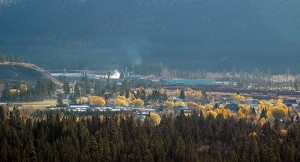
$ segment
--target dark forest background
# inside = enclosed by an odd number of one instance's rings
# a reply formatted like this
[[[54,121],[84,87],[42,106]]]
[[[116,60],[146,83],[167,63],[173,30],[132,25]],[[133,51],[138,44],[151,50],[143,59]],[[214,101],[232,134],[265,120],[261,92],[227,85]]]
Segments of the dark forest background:
[[[233,68],[251,71],[255,68],[270,69],[275,72],[285,72],[287,68],[294,73],[300,72],[299,56],[300,48],[300,22],[299,18],[300,12],[300,2],[293,0],[267,0],[263,1],[255,0],[155,0],[148,1],[132,0],[20,0],[10,1],[0,0],[0,53],[21,55],[27,60],[47,69],[82,69],[86,67],[97,69],[101,65],[109,65],[114,64],[122,66],[134,66],[150,62],[160,62],[170,68],[181,68],[191,70],[201,68],[210,71],[220,71]]]

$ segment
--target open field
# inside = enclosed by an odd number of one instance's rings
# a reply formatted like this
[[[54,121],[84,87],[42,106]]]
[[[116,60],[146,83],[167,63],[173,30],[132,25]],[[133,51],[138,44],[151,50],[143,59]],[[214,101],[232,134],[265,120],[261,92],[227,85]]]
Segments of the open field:
[[[56,100],[44,100],[44,101],[28,102],[17,102],[12,104],[22,105],[18,108],[21,109],[43,109],[50,106],[51,105],[56,104]]]

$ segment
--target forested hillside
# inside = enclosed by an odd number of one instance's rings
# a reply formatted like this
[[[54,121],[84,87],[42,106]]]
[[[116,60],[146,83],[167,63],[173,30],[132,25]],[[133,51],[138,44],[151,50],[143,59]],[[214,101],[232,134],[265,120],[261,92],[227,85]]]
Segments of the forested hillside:
[[[169,67],[178,67],[188,69],[204,68],[210,71],[220,71],[234,67],[238,69],[251,70],[255,68],[269,68],[279,72],[284,72],[288,67],[293,72],[299,72],[300,33],[300,20],[298,20],[300,1],[284,0],[248,0],[244,1],[238,0],[153,0],[149,1],[133,0],[36,0],[9,1],[2,0],[0,4],[0,53],[23,55],[25,59],[48,69],[67,68],[79,69],[84,67],[95,68],[100,64],[138,65],[147,61],[161,62]]]

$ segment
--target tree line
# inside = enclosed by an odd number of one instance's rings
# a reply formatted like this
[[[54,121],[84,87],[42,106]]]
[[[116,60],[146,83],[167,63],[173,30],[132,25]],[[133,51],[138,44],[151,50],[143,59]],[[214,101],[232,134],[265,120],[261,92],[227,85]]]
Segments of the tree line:
[[[17,62],[22,63],[24,62],[24,58],[21,56],[20,55],[16,56],[13,54],[1,54],[0,52],[0,62]]]
[[[1,101],[7,102],[20,101],[39,101],[45,99],[45,98],[53,96],[56,90],[56,84],[51,80],[46,81],[40,80],[38,80],[33,84],[29,82],[22,82],[18,81],[14,82],[12,86],[10,87],[9,83],[5,80],[4,83],[5,88],[2,93]]]

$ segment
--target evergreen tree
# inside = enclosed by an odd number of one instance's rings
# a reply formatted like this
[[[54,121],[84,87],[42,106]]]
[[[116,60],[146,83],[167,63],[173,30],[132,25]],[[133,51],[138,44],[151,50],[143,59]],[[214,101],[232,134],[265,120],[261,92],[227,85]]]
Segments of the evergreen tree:
[[[56,89],[56,84],[51,80],[49,80],[48,83],[48,93],[49,95],[53,95],[55,93]]]
[[[150,98],[155,101],[161,101],[161,95],[159,91],[160,90],[152,90],[152,94],[151,94]]]
[[[85,74],[82,79],[83,83],[83,87],[82,91],[83,89],[83,94],[88,95],[86,94],[90,94],[91,87],[90,82],[90,80],[89,80],[87,75]]]
[[[128,80],[126,78],[122,83],[122,92],[125,94],[129,93],[130,89],[130,84]]]
[[[64,95],[66,96],[70,94],[70,86],[68,81],[65,81],[63,85]]]
[[[4,106],[0,106],[0,123],[2,123],[5,119],[6,118],[6,114]]]
[[[145,102],[143,103],[147,103],[147,99],[146,101],[147,98],[145,90],[143,89],[141,92],[141,97],[140,98]]]
[[[71,104],[75,104],[76,106],[77,102],[76,98],[73,92],[70,96],[70,102]]]
[[[165,90],[163,94],[161,95],[162,101],[164,101],[168,100],[168,98],[166,90]]]
[[[57,106],[61,107],[61,106],[65,105],[63,103],[63,97],[61,93],[60,93],[57,100]]]
[[[92,136],[89,140],[87,148],[87,154],[93,162],[94,161],[100,161],[99,151],[98,146],[96,139]]]
[[[219,104],[217,103],[215,103],[214,108],[214,109],[218,109],[219,108]]]
[[[261,113],[260,116],[260,118],[267,118],[267,113],[266,108],[264,108]]]
[[[102,90],[102,82],[101,81],[97,81],[95,84],[94,91],[94,95],[99,96],[103,95],[101,88]]]
[[[4,136],[0,142],[1,146],[0,144],[0,156],[1,154],[0,159],[0,161],[7,162],[5,161],[9,161],[9,158],[10,154],[11,154],[9,145],[6,138]]]
[[[179,96],[179,98],[184,100],[186,98],[185,93],[182,89]]]
[[[75,84],[74,90],[74,94],[76,98],[81,97],[81,95],[79,87],[79,83],[77,81]]]
[[[36,148],[34,146],[32,141],[30,139],[28,144],[29,148],[29,157],[31,158],[29,158],[31,162],[39,161],[37,159],[37,157]]]
[[[113,87],[111,89],[113,93],[116,93],[118,89],[117,84],[116,80],[115,82],[114,80],[111,87]]]
[[[105,88],[106,91],[110,91],[111,90],[110,79],[111,74],[109,70],[107,73],[107,78]]]
[[[184,161],[184,157],[186,149],[185,143],[182,137],[180,135],[177,139],[176,144],[175,157],[176,159],[174,160],[179,161]]]

